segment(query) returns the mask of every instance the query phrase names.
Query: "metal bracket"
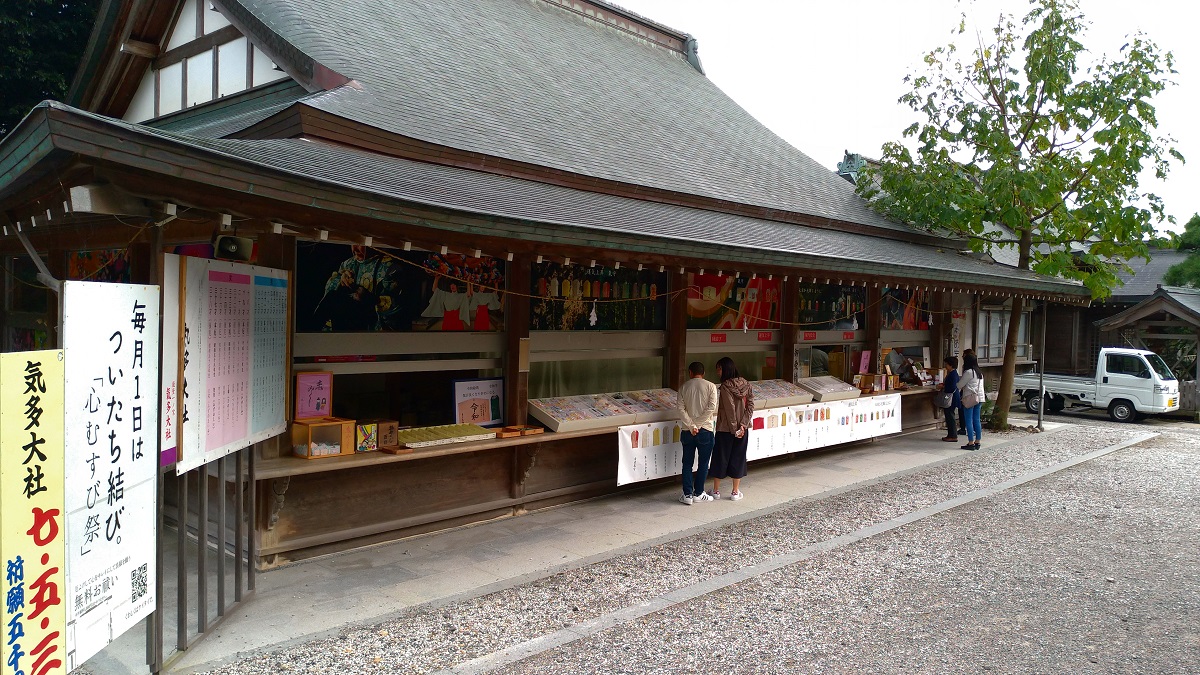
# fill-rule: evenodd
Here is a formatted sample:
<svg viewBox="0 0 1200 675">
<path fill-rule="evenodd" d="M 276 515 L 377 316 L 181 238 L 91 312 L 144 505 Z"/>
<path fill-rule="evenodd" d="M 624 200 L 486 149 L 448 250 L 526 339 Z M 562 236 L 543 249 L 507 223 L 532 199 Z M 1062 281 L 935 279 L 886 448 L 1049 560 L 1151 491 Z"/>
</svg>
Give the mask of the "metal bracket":
<svg viewBox="0 0 1200 675">
<path fill-rule="evenodd" d="M 271 486 L 273 497 L 270 503 L 267 531 L 273 530 L 279 519 L 279 514 L 283 507 L 286 493 L 290 484 L 290 476 L 285 476 L 271 480 Z"/>
</svg>

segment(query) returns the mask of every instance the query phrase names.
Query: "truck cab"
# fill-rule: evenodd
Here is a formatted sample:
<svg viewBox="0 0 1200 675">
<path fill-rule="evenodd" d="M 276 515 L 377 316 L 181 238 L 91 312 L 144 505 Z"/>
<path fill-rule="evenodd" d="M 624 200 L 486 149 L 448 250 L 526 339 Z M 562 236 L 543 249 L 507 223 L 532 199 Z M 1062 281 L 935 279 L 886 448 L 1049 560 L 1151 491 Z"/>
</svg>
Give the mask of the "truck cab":
<svg viewBox="0 0 1200 675">
<path fill-rule="evenodd" d="M 1156 413 L 1169 412 L 1178 409 L 1179 389 L 1177 380 L 1161 357 L 1151 351 L 1120 349 L 1104 349 L 1098 362 L 1096 402 L 1092 405 L 1109 407 L 1116 401 L 1128 400 L 1137 413 Z"/>
</svg>

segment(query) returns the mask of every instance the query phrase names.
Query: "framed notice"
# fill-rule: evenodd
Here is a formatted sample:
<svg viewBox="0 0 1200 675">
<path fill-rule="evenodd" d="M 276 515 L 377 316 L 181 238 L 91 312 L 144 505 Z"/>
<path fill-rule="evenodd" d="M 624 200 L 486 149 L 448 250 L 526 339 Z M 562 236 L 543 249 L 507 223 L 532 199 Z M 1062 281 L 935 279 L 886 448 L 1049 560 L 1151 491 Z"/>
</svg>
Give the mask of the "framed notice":
<svg viewBox="0 0 1200 675">
<path fill-rule="evenodd" d="M 481 426 L 498 426 L 503 424 L 503 378 L 480 378 L 472 379 L 454 380 L 455 419 L 458 424 L 475 424 Z"/>
<path fill-rule="evenodd" d="M 286 399 L 288 388 L 288 345 L 286 304 L 289 278 L 286 271 L 238 263 L 176 256 L 179 265 L 181 325 L 177 345 L 179 369 L 174 409 L 177 456 L 176 471 L 178 475 L 286 431 Z"/>
<path fill-rule="evenodd" d="M 296 381 L 294 419 L 303 419 L 330 416 L 333 372 L 324 371 L 298 372 L 295 377 Z"/>
</svg>

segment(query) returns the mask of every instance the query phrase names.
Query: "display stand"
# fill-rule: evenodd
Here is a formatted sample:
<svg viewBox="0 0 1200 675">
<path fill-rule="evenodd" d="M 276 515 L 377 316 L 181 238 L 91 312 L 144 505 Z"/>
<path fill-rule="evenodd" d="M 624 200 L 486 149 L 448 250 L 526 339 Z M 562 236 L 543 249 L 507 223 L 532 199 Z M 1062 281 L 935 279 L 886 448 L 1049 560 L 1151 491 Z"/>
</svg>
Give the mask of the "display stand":
<svg viewBox="0 0 1200 675">
<path fill-rule="evenodd" d="M 812 393 L 814 400 L 820 402 L 854 399 L 859 397 L 862 393 L 858 387 L 847 383 L 836 377 L 830 376 L 820 376 L 800 379 L 796 382 L 797 386 Z"/>
<path fill-rule="evenodd" d="M 559 432 L 609 428 L 632 424 L 676 419 L 677 394 L 671 389 L 656 389 L 601 394 L 546 398 L 529 400 L 530 415 L 552 431 Z"/>
</svg>

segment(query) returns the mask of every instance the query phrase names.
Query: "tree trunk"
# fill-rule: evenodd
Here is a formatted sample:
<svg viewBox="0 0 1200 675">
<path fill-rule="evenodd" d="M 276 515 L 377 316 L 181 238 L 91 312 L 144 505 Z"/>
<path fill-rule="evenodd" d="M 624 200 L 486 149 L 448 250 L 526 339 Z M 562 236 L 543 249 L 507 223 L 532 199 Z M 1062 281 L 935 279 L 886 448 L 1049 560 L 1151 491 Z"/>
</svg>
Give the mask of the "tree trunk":
<svg viewBox="0 0 1200 675">
<path fill-rule="evenodd" d="M 998 388 L 997 397 L 991 417 L 991 427 L 1000 431 L 1008 428 L 1007 419 L 1014 389 L 1017 343 L 1019 336 L 1020 321 L 1024 306 L 1023 298 L 1015 296 L 1012 300 L 1012 309 L 1009 317 L 1001 379 Z"/>
<path fill-rule="evenodd" d="M 1014 387 L 1017 341 L 1019 337 L 1020 321 L 1024 306 L 1023 297 L 1013 296 L 1006 338 L 1001 380 L 998 387 L 996 399 L 991 418 L 992 429 L 1004 430 L 1008 428 L 1008 416 Z M 1020 231 L 1020 241 L 1018 247 L 1018 269 L 1028 270 L 1032 245 L 1033 224 Z"/>
</svg>

